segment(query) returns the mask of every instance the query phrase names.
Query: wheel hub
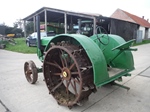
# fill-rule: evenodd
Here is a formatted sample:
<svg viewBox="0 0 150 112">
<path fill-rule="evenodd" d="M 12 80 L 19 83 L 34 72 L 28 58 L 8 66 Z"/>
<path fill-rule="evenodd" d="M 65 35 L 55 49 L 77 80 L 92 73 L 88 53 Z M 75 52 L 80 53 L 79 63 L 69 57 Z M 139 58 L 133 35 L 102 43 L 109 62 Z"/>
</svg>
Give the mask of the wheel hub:
<svg viewBox="0 0 150 112">
<path fill-rule="evenodd" d="M 70 70 L 68 68 L 64 67 L 63 69 L 62 76 L 65 80 L 70 80 L 71 74 L 70 75 Z"/>
<path fill-rule="evenodd" d="M 66 74 L 68 73 L 64 71 L 63 73 L 63 77 L 67 78 L 65 77 L 69 76 Z"/>
</svg>

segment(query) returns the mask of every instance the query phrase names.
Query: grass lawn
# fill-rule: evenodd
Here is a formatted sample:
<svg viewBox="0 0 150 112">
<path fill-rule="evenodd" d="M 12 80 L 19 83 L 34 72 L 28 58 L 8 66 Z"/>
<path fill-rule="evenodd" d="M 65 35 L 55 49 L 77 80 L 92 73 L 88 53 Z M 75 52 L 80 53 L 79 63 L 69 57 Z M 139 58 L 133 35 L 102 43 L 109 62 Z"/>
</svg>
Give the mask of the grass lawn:
<svg viewBox="0 0 150 112">
<path fill-rule="evenodd" d="M 142 45 L 142 44 L 146 44 L 150 43 L 150 39 L 148 40 L 144 40 L 140 43 L 134 43 L 133 46 Z"/>
<path fill-rule="evenodd" d="M 5 50 L 14 51 L 14 52 L 27 53 L 36 53 L 37 52 L 37 48 L 35 47 L 28 47 L 25 42 L 25 38 L 15 38 L 16 45 L 11 44 L 7 42 L 6 45 L 6 46 Z"/>
</svg>

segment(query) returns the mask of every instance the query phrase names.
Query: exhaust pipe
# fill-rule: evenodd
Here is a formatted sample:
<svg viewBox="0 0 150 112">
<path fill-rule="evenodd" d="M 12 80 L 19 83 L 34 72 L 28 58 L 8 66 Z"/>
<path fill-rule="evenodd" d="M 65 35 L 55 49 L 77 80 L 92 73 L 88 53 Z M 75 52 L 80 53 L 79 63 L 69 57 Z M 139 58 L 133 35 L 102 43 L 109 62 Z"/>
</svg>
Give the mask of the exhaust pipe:
<svg viewBox="0 0 150 112">
<path fill-rule="evenodd" d="M 40 28 L 40 16 L 38 14 L 36 17 L 36 26 L 37 30 L 36 28 L 37 32 L 37 47 L 40 51 L 41 49 L 41 41 Z"/>
</svg>

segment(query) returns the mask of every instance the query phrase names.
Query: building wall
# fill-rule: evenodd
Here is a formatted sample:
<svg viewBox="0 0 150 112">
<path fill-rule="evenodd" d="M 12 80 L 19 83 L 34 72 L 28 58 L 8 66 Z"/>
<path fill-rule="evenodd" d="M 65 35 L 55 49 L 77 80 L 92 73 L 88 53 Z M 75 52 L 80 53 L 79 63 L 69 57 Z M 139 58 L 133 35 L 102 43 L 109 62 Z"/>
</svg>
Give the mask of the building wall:
<svg viewBox="0 0 150 112">
<path fill-rule="evenodd" d="M 110 32 L 111 34 L 115 34 L 121 36 L 122 37 L 127 41 L 132 39 L 136 39 L 137 36 L 136 33 L 138 29 L 138 25 L 136 24 L 125 21 L 115 19 L 111 19 L 111 25 Z"/>
<path fill-rule="evenodd" d="M 139 29 L 141 32 L 142 30 L 142 39 L 146 38 L 145 37 L 145 27 L 140 26 Z"/>
<path fill-rule="evenodd" d="M 150 40 L 150 27 L 148 30 L 148 37 Z"/>
</svg>

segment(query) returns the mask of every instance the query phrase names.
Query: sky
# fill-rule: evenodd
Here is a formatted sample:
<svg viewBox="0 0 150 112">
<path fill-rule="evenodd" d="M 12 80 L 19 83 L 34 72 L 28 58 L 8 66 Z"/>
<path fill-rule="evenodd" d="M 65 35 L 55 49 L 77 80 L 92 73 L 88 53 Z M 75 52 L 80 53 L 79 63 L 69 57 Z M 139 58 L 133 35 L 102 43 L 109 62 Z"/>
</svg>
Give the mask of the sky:
<svg viewBox="0 0 150 112">
<path fill-rule="evenodd" d="M 144 16 L 145 19 L 149 19 L 150 22 L 150 0 L 2 0 L 0 6 L 0 24 L 4 23 L 9 26 L 13 26 L 13 23 L 18 19 L 22 19 L 33 13 L 39 9 L 43 7 L 47 7 L 60 9 L 65 10 L 78 12 L 82 12 L 97 13 L 107 17 L 110 17 L 118 8 L 140 17 Z"/>
</svg>

